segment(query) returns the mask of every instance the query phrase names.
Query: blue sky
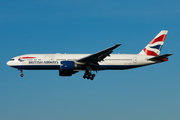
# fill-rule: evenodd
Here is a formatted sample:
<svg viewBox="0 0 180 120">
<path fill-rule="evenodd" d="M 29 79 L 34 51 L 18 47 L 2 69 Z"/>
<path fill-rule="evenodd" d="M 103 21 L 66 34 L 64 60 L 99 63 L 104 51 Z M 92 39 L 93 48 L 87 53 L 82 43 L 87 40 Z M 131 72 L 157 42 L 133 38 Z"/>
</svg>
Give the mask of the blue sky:
<svg viewBox="0 0 180 120">
<path fill-rule="evenodd" d="M 0 119 L 5 120 L 60 120 L 97 120 L 101 119 L 106 120 L 115 120 L 119 119 L 126 120 L 167 120 L 171 119 L 176 120 L 180 120 L 180 98 L 179 94 L 180 90 L 179 71 L 179 47 L 180 15 L 179 0 L 153 0 L 149 1 L 139 0 L 135 1 L 131 0 L 122 1 L 116 0 L 93 0 L 89 1 L 77 0 L 52 0 L 22 1 L 24 0 L 10 1 L 0 1 L 0 41 L 1 39 L 0 50 L 1 59 L 0 66 Z M 57 71 L 24 71 L 25 76 L 21 79 L 19 71 L 6 65 L 6 62 L 11 58 L 19 55 L 31 53 L 37 54 L 42 53 L 94 53 L 121 42 L 123 44 L 112 53 L 118 53 L 135 54 L 140 52 L 161 30 L 169 30 L 161 54 L 170 53 L 174 53 L 167 62 L 135 69 L 122 71 L 104 71 L 98 72 L 94 81 L 84 80 L 82 77 L 84 73 L 80 72 L 70 77 L 60 77 Z"/>
</svg>

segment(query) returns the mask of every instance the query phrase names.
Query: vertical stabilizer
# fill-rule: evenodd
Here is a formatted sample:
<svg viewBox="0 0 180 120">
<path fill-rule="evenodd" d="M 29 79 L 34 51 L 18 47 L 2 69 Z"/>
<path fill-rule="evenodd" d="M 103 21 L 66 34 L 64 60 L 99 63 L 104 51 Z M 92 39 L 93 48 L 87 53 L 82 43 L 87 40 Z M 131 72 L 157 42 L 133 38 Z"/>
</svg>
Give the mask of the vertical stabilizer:
<svg viewBox="0 0 180 120">
<path fill-rule="evenodd" d="M 142 55 L 155 56 L 159 56 L 161 49 L 165 40 L 166 36 L 168 32 L 167 30 L 162 30 L 148 45 L 138 54 Z"/>
</svg>

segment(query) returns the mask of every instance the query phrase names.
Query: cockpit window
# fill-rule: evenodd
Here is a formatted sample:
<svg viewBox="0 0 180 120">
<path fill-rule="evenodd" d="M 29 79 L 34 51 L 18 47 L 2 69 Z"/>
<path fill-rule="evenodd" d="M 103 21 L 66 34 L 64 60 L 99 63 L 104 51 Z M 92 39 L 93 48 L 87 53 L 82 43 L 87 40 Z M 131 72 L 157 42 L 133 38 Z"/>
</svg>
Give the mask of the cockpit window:
<svg viewBox="0 0 180 120">
<path fill-rule="evenodd" d="M 10 61 L 14 61 L 16 59 L 10 59 Z"/>
</svg>

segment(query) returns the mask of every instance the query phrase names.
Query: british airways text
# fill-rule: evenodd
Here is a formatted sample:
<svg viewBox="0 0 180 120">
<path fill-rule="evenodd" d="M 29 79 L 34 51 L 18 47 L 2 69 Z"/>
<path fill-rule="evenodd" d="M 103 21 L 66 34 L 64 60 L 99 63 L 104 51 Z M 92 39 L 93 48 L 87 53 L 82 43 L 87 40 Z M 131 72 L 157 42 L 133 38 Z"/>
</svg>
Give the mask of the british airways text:
<svg viewBox="0 0 180 120">
<path fill-rule="evenodd" d="M 60 62 L 56 61 L 29 61 L 29 64 L 58 64 Z"/>
</svg>

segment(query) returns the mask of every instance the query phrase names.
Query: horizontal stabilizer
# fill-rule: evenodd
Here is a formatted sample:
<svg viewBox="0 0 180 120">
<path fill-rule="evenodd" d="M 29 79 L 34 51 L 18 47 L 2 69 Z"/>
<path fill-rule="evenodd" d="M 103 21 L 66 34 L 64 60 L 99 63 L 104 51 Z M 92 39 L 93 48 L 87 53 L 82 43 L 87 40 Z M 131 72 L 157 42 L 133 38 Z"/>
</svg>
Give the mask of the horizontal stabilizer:
<svg viewBox="0 0 180 120">
<path fill-rule="evenodd" d="M 170 54 L 166 54 L 159 56 L 157 56 L 149 59 L 147 60 L 155 61 L 159 61 L 157 60 L 163 61 L 167 61 L 167 57 L 173 55 L 172 53 L 168 53 Z"/>
</svg>

